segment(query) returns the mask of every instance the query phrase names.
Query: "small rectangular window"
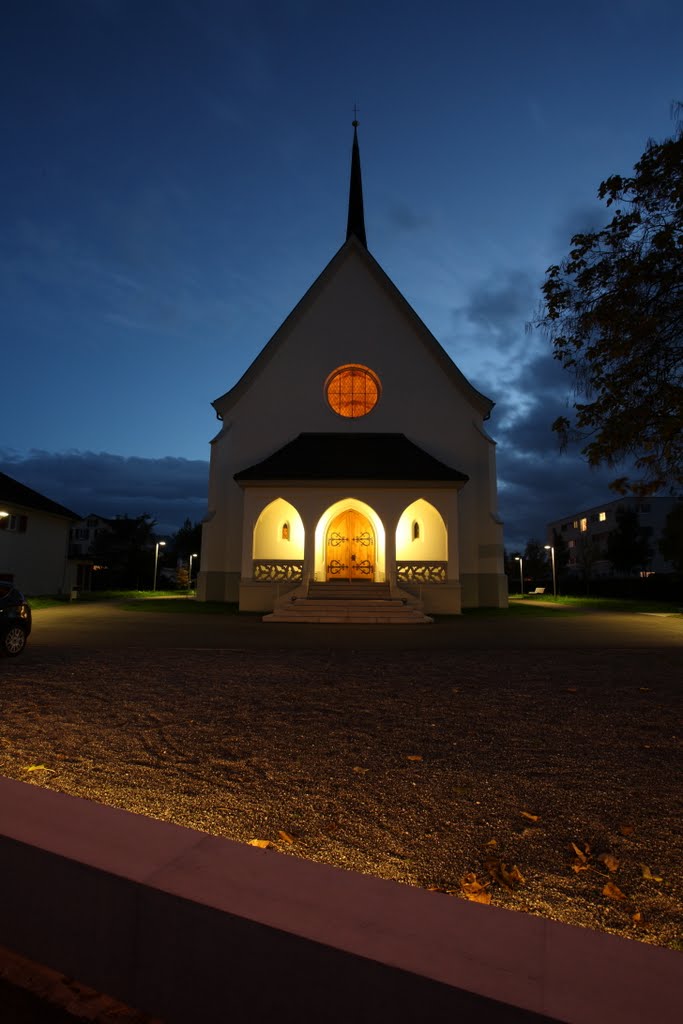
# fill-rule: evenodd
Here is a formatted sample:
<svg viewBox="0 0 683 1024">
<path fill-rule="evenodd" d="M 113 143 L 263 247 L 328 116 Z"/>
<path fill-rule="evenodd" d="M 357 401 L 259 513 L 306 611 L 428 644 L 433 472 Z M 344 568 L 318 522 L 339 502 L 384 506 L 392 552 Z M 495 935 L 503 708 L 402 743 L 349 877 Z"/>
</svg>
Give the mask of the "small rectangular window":
<svg viewBox="0 0 683 1024">
<path fill-rule="evenodd" d="M 607 513 L 606 511 L 603 511 L 599 512 L 598 518 L 600 522 L 605 522 L 607 519 Z"/>
<path fill-rule="evenodd" d="M 586 517 L 582 517 L 580 521 L 580 528 L 581 532 L 586 532 L 588 529 L 588 522 Z"/>
<path fill-rule="evenodd" d="M 579 522 L 578 520 L 574 520 L 572 524 L 572 525 L 574 529 L 578 529 L 579 527 Z"/>
</svg>

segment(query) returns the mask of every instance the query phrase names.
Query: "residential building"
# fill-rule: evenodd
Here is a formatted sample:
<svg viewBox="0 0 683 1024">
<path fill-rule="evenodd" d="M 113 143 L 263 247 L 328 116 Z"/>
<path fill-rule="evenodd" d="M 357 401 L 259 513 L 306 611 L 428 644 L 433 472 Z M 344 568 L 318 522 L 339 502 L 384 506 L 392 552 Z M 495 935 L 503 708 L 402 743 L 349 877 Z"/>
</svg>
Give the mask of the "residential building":
<svg viewBox="0 0 683 1024">
<path fill-rule="evenodd" d="M 670 510 L 683 499 L 678 497 L 635 497 L 629 496 L 614 499 L 547 524 L 548 543 L 552 543 L 554 531 L 567 544 L 569 559 L 566 570 L 576 575 L 581 572 L 580 550 L 582 543 L 589 542 L 595 547 L 598 558 L 592 565 L 592 576 L 605 577 L 620 575 L 614 569 L 607 556 L 608 535 L 617 528 L 617 514 L 620 509 L 631 509 L 637 513 L 639 524 L 648 540 L 651 550 L 651 555 L 648 563 L 633 570 L 642 574 L 653 572 L 661 573 L 672 572 L 672 566 L 661 555 L 658 544 Z"/>
<path fill-rule="evenodd" d="M 68 561 L 70 527 L 79 518 L 77 514 L 8 476 L 0 471 L 0 578 L 13 580 L 19 589 L 30 595 L 69 593 L 73 582 L 73 570 Z"/>
</svg>

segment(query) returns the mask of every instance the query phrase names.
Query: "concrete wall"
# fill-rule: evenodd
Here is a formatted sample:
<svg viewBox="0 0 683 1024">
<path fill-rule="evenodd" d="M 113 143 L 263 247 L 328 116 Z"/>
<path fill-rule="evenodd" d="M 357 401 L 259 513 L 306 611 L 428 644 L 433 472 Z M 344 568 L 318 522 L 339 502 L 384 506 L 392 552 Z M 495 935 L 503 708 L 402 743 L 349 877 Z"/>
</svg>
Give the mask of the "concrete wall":
<svg viewBox="0 0 683 1024">
<path fill-rule="evenodd" d="M 526 915 L 485 906 L 239 844 L 22 783 L 0 779 L 0 944 L 174 1024 L 236 1020 L 406 1022 L 439 1020 L 521 1022 L 556 1020 L 593 1024 L 677 1021 L 680 956 L 674 952 Z"/>
</svg>

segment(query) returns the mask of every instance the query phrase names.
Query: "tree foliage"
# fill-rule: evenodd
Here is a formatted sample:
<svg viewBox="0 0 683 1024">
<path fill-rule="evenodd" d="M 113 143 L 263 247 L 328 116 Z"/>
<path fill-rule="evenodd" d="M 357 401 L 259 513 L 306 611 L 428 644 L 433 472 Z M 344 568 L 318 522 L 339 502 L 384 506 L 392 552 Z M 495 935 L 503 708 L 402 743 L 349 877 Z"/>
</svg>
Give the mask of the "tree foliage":
<svg viewBox="0 0 683 1024">
<path fill-rule="evenodd" d="M 618 476 L 610 486 L 619 493 L 650 494 L 667 485 L 683 486 L 683 124 L 662 143 L 650 142 L 629 178 L 614 174 L 601 183 L 597 196 L 615 210 L 612 220 L 602 229 L 573 236 L 568 258 L 548 269 L 543 287 L 543 306 L 535 325 L 544 329 L 553 345 L 555 357 L 573 374 L 575 387 L 574 422 L 563 415 L 552 424 L 563 446 L 578 439 L 590 465 L 615 466 L 626 458 L 633 459 L 637 477 Z"/>
<path fill-rule="evenodd" d="M 658 544 L 661 555 L 672 564 L 676 572 L 683 573 L 683 501 L 679 501 L 669 512 Z"/>
<path fill-rule="evenodd" d="M 110 522 L 110 530 L 97 532 L 93 554 L 104 567 L 102 572 L 98 574 L 101 584 L 114 588 L 143 589 L 152 585 L 155 538 L 154 531 L 155 521 L 148 513 L 136 517 L 120 516 Z"/>
</svg>

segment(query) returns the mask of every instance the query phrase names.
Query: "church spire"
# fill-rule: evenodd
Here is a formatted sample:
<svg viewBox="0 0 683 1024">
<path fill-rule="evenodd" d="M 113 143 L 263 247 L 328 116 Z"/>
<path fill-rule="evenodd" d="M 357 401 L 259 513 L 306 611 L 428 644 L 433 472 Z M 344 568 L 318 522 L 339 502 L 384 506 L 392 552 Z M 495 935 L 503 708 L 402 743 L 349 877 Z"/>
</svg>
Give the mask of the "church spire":
<svg viewBox="0 0 683 1024">
<path fill-rule="evenodd" d="M 358 122 L 355 118 L 352 123 L 354 128 L 354 134 L 352 152 L 347 231 L 347 241 L 353 234 L 363 246 L 367 248 L 364 217 L 361 170 L 359 149 L 357 133 Z"/>
</svg>

